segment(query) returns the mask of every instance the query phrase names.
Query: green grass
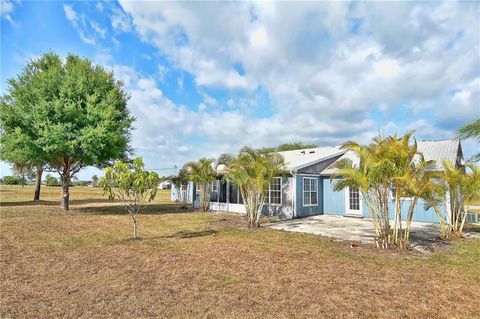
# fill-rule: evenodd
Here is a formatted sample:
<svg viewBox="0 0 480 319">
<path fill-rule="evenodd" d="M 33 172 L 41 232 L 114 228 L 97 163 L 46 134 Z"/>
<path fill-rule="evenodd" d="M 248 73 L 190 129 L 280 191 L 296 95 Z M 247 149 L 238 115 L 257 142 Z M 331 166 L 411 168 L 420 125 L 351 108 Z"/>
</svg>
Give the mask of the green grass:
<svg viewBox="0 0 480 319">
<path fill-rule="evenodd" d="M 472 318 L 479 315 L 475 302 L 480 293 L 480 240 L 462 240 L 455 243 L 453 249 L 428 255 L 412 252 L 378 250 L 369 246 L 351 250 L 349 242 L 336 242 L 320 236 L 283 232 L 266 229 L 253 230 L 246 228 L 242 216 L 233 214 L 207 214 L 182 210 L 174 203 L 169 202 L 169 191 L 160 191 L 158 199 L 139 216 L 139 240 L 132 240 L 131 220 L 119 203 L 106 201 L 100 189 L 72 188 L 72 211 L 67 215 L 61 215 L 58 205 L 59 188 L 43 188 L 43 203 L 37 204 L 30 201 L 33 191 L 31 187 L 1 187 L 0 280 L 0 317 L 56 318 L 61 317 L 166 317 L 187 318 L 196 317 L 229 318 L 262 317 L 373 318 Z"/>
</svg>

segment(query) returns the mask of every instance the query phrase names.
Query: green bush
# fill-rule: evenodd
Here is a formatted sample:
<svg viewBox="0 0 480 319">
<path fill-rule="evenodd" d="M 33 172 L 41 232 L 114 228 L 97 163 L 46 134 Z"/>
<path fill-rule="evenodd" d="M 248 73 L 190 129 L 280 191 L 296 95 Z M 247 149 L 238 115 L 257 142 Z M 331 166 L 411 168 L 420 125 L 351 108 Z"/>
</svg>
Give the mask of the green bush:
<svg viewBox="0 0 480 319">
<path fill-rule="evenodd" d="M 21 180 L 19 177 L 13 176 L 4 176 L 3 179 L 3 183 L 6 185 L 20 185 L 22 181 Z"/>
<path fill-rule="evenodd" d="M 49 186 L 58 186 L 60 185 L 58 179 L 53 176 L 52 176 L 48 174 L 47 173 L 46 180 L 46 185 Z"/>
</svg>

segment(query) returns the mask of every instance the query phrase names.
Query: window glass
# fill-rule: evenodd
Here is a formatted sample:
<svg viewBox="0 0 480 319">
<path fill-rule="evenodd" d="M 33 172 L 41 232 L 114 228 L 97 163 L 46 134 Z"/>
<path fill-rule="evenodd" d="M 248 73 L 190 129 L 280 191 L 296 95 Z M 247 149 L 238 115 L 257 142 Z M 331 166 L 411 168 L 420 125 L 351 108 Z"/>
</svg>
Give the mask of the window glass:
<svg viewBox="0 0 480 319">
<path fill-rule="evenodd" d="M 318 178 L 304 177 L 303 180 L 303 205 L 306 206 L 314 206 L 318 205 Z"/>
</svg>

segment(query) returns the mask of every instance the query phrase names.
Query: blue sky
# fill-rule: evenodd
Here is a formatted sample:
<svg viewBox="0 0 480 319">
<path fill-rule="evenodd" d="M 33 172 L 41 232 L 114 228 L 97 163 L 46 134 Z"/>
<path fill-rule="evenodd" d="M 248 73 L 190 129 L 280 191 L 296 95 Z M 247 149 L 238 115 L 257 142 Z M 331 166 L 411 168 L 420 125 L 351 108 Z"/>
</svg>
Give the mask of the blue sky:
<svg viewBox="0 0 480 319">
<path fill-rule="evenodd" d="M 113 71 L 131 94 L 129 106 L 136 120 L 132 144 L 137 155 L 143 156 L 148 168 L 167 168 L 203 157 L 215 157 L 224 152 L 234 153 L 243 145 L 268 146 L 297 141 L 321 145 L 339 145 L 349 138 L 366 143 L 380 131 L 386 134 L 414 129 L 418 140 L 453 138 L 455 129 L 480 115 L 480 10 L 477 2 L 307 2 L 303 3 L 245 2 L 159 2 L 147 1 L 93 2 L 40 2 L 2 1 L 1 30 L 1 93 L 5 93 L 5 81 L 18 73 L 28 60 L 52 49 L 64 57 L 68 52 L 87 57 Z M 467 141 L 463 147 L 468 157 L 478 151 L 478 145 Z M 78 177 L 86 179 L 98 171 L 86 168 Z M 1 175 L 9 174 L 8 164 L 1 163 Z"/>
</svg>

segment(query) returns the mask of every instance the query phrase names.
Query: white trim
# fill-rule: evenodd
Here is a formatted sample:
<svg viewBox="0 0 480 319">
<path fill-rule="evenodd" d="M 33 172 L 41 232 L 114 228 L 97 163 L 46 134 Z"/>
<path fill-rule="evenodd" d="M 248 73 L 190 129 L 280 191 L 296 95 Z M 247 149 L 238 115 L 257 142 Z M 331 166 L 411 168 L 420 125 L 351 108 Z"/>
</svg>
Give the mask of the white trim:
<svg viewBox="0 0 480 319">
<path fill-rule="evenodd" d="M 283 182 L 283 178 L 281 177 L 273 177 L 272 181 L 275 179 L 280 179 L 280 188 L 279 193 L 280 191 L 280 203 L 271 203 L 271 183 L 269 183 L 268 194 L 268 205 L 271 206 L 282 206 L 282 196 Z"/>
<path fill-rule="evenodd" d="M 302 201 L 303 207 L 314 207 L 319 205 L 319 195 L 318 188 L 319 179 L 314 177 L 308 177 L 302 176 Z M 310 203 L 312 198 L 311 195 L 312 192 L 316 192 L 317 194 L 317 203 L 315 204 L 306 204 L 305 201 L 305 192 L 304 185 L 305 180 L 313 180 L 315 181 L 314 185 L 316 186 L 315 189 L 316 190 L 309 190 L 310 194 Z"/>
<path fill-rule="evenodd" d="M 295 218 L 297 214 L 296 206 L 297 204 L 297 174 L 292 172 L 293 180 L 293 192 L 292 211 L 292 218 Z"/>
<path fill-rule="evenodd" d="M 350 189 L 351 188 L 347 187 L 345 189 L 345 215 L 356 216 L 363 216 L 363 207 L 361 197 L 360 191 L 359 194 L 359 208 L 358 210 L 350 209 Z"/>
<path fill-rule="evenodd" d="M 216 179 L 212 181 L 211 188 L 211 192 L 218 192 L 219 186 L 219 181 L 220 180 Z M 214 185 L 216 189 L 214 191 Z"/>
<path fill-rule="evenodd" d="M 291 169 L 292 171 L 296 172 L 299 170 L 312 165 L 325 161 L 331 159 L 335 157 L 344 155 L 347 151 L 340 151 L 340 152 L 324 157 L 321 158 L 304 164 L 296 166 Z"/>
</svg>

